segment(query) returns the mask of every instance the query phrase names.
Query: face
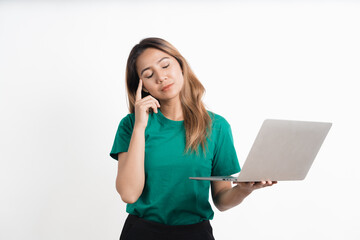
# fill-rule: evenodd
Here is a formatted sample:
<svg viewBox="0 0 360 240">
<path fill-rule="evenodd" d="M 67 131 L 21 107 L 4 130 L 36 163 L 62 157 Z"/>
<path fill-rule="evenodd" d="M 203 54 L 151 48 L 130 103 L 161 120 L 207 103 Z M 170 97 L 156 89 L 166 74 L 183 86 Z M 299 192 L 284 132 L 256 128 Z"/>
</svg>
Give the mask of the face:
<svg viewBox="0 0 360 240">
<path fill-rule="evenodd" d="M 136 62 L 138 74 L 143 81 L 144 90 L 149 92 L 152 96 L 160 100 L 168 100 L 173 98 L 178 97 L 183 85 L 184 81 L 182 70 L 179 63 L 175 58 L 168 54 L 164 52 L 154 48 L 148 48 L 139 56 Z"/>
</svg>

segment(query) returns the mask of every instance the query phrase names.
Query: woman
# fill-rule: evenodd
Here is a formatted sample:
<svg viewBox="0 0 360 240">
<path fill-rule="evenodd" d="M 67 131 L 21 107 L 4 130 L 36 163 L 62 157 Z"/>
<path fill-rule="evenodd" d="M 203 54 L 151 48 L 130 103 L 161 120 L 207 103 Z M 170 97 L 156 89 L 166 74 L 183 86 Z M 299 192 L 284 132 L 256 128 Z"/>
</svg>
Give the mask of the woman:
<svg viewBox="0 0 360 240">
<path fill-rule="evenodd" d="M 189 180 L 190 176 L 231 175 L 239 172 L 240 168 L 233 142 L 232 135 L 229 123 L 221 116 L 206 110 L 202 101 L 202 96 L 205 90 L 190 68 L 187 62 L 171 44 L 161 38 L 148 38 L 143 40 L 132 49 L 127 62 L 126 79 L 130 113 L 121 120 L 110 155 L 118 161 L 118 172 L 116 180 L 116 188 L 122 199 L 127 205 L 126 210 L 129 214 L 125 222 L 120 238 L 121 240 L 142 239 L 184 239 L 189 240 L 214 239 L 211 226 L 209 220 L 213 219 L 214 213 L 209 202 L 210 181 Z M 221 212 L 240 204 L 253 190 L 274 184 L 276 182 L 261 182 L 237 183 L 233 188 L 230 182 L 211 182 L 212 199 L 215 205 Z"/>
</svg>

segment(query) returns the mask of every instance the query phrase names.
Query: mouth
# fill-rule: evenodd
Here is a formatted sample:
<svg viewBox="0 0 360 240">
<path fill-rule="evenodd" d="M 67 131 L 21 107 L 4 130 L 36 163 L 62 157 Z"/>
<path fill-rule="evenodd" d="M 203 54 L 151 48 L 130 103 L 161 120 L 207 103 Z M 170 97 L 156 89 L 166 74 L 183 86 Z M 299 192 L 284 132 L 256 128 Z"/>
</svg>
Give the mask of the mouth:
<svg viewBox="0 0 360 240">
<path fill-rule="evenodd" d="M 165 91 L 169 89 L 173 84 L 174 83 L 170 84 L 169 84 L 165 86 L 161 89 L 161 91 Z"/>
</svg>

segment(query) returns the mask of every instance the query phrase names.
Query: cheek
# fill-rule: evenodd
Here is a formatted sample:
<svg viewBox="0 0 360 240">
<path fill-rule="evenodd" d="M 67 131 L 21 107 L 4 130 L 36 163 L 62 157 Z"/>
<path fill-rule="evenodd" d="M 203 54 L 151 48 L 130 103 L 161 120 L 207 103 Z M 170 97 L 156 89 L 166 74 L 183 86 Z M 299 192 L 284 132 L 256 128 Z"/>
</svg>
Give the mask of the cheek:
<svg viewBox="0 0 360 240">
<path fill-rule="evenodd" d="M 179 76 L 179 81 L 181 84 L 182 86 L 184 83 L 184 78 L 181 72 Z"/>
<path fill-rule="evenodd" d="M 178 75 L 179 77 L 180 82 L 183 84 L 184 80 L 184 77 L 182 71 L 180 71 Z"/>
<path fill-rule="evenodd" d="M 144 88 L 151 93 L 152 92 L 152 88 L 151 85 L 150 85 L 147 83 L 143 82 L 143 91 L 144 89 Z"/>
<path fill-rule="evenodd" d="M 170 73 L 175 77 L 180 81 L 180 80 L 183 81 L 183 74 L 181 68 L 177 69 L 175 69 Z"/>
</svg>

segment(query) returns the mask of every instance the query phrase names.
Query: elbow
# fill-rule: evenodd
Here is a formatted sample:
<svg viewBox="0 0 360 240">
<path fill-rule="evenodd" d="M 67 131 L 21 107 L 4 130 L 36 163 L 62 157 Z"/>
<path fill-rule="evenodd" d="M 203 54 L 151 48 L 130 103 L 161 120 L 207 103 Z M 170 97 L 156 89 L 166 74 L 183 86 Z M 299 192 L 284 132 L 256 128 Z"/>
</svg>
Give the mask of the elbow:
<svg viewBox="0 0 360 240">
<path fill-rule="evenodd" d="M 131 204 L 135 203 L 138 199 L 140 197 L 134 196 L 130 196 L 132 195 L 126 196 L 125 194 L 125 196 L 120 194 L 120 196 L 123 202 L 128 203 L 126 204 Z"/>
<path fill-rule="evenodd" d="M 215 205 L 217 209 L 221 212 L 223 212 L 229 209 L 231 209 L 224 206 L 219 205 L 221 204 L 217 204 Z"/>
<path fill-rule="evenodd" d="M 136 202 L 139 199 L 140 195 L 136 193 L 131 191 L 127 191 L 118 187 L 116 189 L 120 196 L 123 202 L 124 202 L 128 204 L 132 204 Z"/>
<path fill-rule="evenodd" d="M 213 202 L 216 208 L 221 212 L 223 212 L 229 209 L 229 207 L 225 206 L 227 205 L 223 203 L 220 199 L 220 195 L 218 193 L 218 195 L 213 197 Z"/>
<path fill-rule="evenodd" d="M 221 212 L 223 212 L 229 209 L 224 208 L 219 208 L 217 209 Z"/>
<path fill-rule="evenodd" d="M 214 203 L 215 207 L 221 212 L 224 212 L 236 206 L 242 202 L 235 204 L 224 204 L 217 202 L 218 203 Z"/>
<path fill-rule="evenodd" d="M 120 196 L 123 202 L 130 204 L 132 204 L 136 202 L 138 200 L 142 193 L 144 187 L 144 183 L 141 184 L 143 185 L 135 184 L 130 185 L 130 184 L 126 182 L 126 183 L 119 181 L 119 179 L 117 179 L 116 182 L 116 189 Z"/>
<path fill-rule="evenodd" d="M 223 204 L 221 204 L 216 200 L 218 199 L 213 199 L 213 202 L 216 208 L 221 212 L 228 210 L 221 205 Z"/>
</svg>

